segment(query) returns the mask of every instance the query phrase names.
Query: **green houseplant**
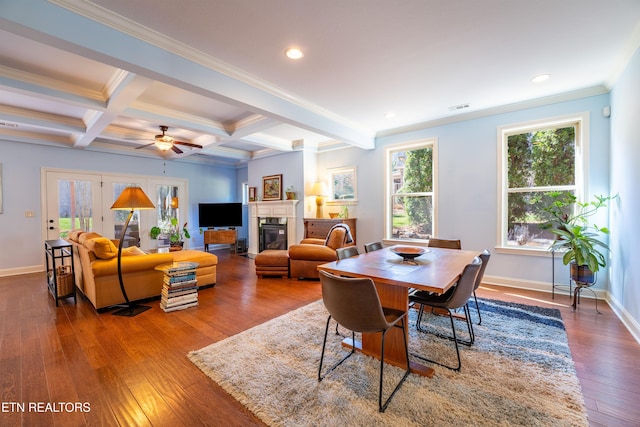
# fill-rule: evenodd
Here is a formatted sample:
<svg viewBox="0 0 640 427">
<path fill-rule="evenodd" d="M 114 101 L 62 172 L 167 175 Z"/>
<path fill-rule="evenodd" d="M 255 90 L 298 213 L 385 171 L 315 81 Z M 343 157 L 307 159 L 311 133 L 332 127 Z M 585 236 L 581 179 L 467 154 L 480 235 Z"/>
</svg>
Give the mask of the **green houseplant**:
<svg viewBox="0 0 640 427">
<path fill-rule="evenodd" d="M 187 223 L 186 221 L 182 227 L 178 227 L 178 222 L 177 218 L 171 218 L 171 227 L 169 235 L 170 244 L 173 248 L 177 246 L 182 247 L 184 243 L 184 238 L 189 238 L 191 237 L 188 231 L 187 227 Z"/>
<path fill-rule="evenodd" d="M 599 236 L 609 234 L 609 229 L 592 224 L 588 221 L 599 209 L 607 206 L 606 202 L 618 196 L 595 196 L 595 200 L 588 202 L 579 202 L 573 194 L 566 192 L 550 192 L 551 204 L 545 210 L 552 218 L 542 226 L 558 237 L 548 250 L 563 252 L 563 263 L 566 265 L 571 263 L 571 276 L 574 281 L 582 283 L 591 283 L 595 281 L 594 274 L 607 264 L 605 254 L 610 248 Z"/>
</svg>

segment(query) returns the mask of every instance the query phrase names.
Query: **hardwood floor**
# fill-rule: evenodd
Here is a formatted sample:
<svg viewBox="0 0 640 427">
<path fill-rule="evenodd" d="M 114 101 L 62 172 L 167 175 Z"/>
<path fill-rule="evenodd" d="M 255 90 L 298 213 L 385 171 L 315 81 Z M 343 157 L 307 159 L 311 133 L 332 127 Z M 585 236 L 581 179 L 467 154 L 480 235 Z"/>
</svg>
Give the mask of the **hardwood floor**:
<svg viewBox="0 0 640 427">
<path fill-rule="evenodd" d="M 321 298 L 319 282 L 271 278 L 259 279 L 255 276 L 253 260 L 218 250 L 219 262 L 217 286 L 199 292 L 199 307 L 167 314 L 160 309 L 157 300 L 148 302 L 152 308 L 139 316 L 131 318 L 112 316 L 109 312 L 98 313 L 81 297 L 75 305 L 71 299 L 57 307 L 46 290 L 44 273 L 0 278 L 0 426 L 138 425 L 170 426 L 185 425 L 213 425 L 246 426 L 263 424 L 188 361 L 186 354 Z M 584 298 L 576 313 L 571 309 L 569 296 L 559 295 L 552 301 L 550 294 L 485 286 L 479 289 L 479 296 L 529 304 L 557 307 L 561 310 L 592 426 L 640 426 L 640 365 L 637 361 L 640 347 L 604 302 L 599 303 L 600 314 L 595 313 L 593 301 Z"/>
</svg>

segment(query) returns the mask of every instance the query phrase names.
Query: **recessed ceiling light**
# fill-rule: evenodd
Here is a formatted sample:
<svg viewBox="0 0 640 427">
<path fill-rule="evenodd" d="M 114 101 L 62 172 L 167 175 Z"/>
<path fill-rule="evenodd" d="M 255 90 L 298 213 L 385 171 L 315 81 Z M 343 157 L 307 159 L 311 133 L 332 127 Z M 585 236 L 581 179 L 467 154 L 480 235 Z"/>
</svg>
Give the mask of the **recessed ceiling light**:
<svg viewBox="0 0 640 427">
<path fill-rule="evenodd" d="M 288 58 L 293 59 L 299 59 L 303 57 L 304 53 L 298 48 L 290 48 L 286 49 L 285 54 Z"/>
<path fill-rule="evenodd" d="M 396 117 L 396 113 L 389 111 L 391 112 L 386 112 L 384 115 L 384 117 L 388 119 Z"/>
<path fill-rule="evenodd" d="M 535 83 L 539 83 L 545 81 L 550 78 L 550 75 L 548 74 L 540 74 L 535 76 L 530 80 Z"/>
</svg>

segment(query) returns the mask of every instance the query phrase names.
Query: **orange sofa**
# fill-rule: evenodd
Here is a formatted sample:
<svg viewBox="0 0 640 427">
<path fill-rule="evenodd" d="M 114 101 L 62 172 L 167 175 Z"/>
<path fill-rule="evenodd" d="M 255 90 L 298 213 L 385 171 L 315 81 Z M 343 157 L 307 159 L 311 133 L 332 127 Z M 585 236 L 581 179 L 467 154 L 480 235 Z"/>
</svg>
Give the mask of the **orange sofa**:
<svg viewBox="0 0 640 427">
<path fill-rule="evenodd" d="M 119 304 L 125 303 L 119 284 L 117 264 L 117 239 L 115 242 L 96 233 L 73 230 L 67 239 L 73 246 L 76 285 L 97 310 Z M 136 247 L 123 248 L 121 261 L 124 285 L 129 299 L 133 301 L 160 296 L 163 283 L 163 272 L 154 269 L 159 265 L 175 262 L 197 262 L 196 277 L 199 287 L 216 284 L 216 271 L 218 259 L 216 255 L 196 250 L 187 250 L 165 253 L 154 253 L 148 254 Z"/>
</svg>

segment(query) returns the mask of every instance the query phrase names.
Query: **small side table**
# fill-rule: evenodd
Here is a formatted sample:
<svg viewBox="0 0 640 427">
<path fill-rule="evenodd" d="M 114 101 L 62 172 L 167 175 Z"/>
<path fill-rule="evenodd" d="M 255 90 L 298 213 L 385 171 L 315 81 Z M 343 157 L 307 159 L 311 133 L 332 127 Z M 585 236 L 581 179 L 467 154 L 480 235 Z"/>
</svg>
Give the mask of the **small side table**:
<svg viewBox="0 0 640 427">
<path fill-rule="evenodd" d="M 46 261 L 47 284 L 49 291 L 53 297 L 57 307 L 59 300 L 73 297 L 75 303 L 77 302 L 75 288 L 75 274 L 74 261 L 72 251 L 72 244 L 62 239 L 48 240 L 44 242 Z M 66 270 L 65 266 L 70 266 L 70 271 Z M 71 262 L 65 264 L 66 259 Z M 64 279 L 64 283 L 60 282 Z"/>
</svg>

